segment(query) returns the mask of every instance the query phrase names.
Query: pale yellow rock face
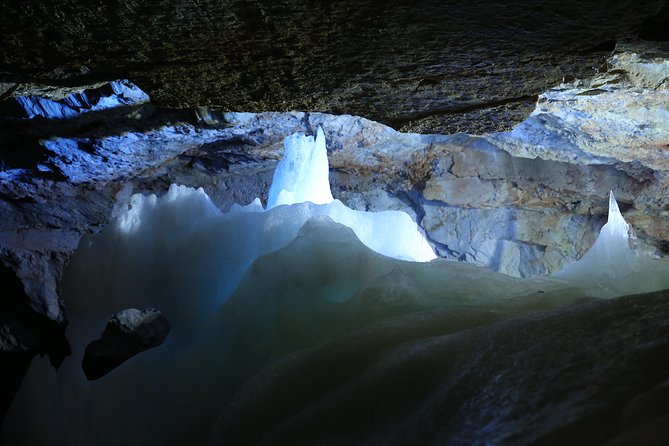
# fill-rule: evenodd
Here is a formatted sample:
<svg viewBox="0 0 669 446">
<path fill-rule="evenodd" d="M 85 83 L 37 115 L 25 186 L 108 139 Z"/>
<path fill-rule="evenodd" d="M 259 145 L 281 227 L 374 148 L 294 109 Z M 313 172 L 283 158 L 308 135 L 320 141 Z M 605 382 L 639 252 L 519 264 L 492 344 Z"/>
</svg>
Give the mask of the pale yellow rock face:
<svg viewBox="0 0 669 446">
<path fill-rule="evenodd" d="M 464 178 L 442 178 L 432 179 L 427 183 L 423 196 L 428 200 L 443 200 L 445 196 L 448 203 L 455 206 L 466 207 L 480 207 L 495 202 L 496 189 L 491 182 L 483 182 L 476 177 L 466 177 Z"/>
<path fill-rule="evenodd" d="M 587 164 L 637 163 L 654 171 L 664 172 L 669 170 L 669 72 L 669 60 L 666 54 L 658 54 L 654 57 L 641 55 L 629 47 L 622 52 L 614 54 L 609 60 L 609 70 L 593 78 L 560 85 L 539 96 L 536 109 L 529 118 L 510 132 L 489 135 L 488 140 L 514 155 L 526 157 L 538 157 Z"/>
<path fill-rule="evenodd" d="M 627 48 L 625 45 L 620 45 L 621 52 L 615 54 L 610 57 L 608 63 L 611 70 L 618 70 L 622 71 L 626 74 L 627 78 L 634 86 L 649 89 L 665 89 L 669 88 L 669 61 L 661 52 L 656 54 L 652 47 L 642 48 L 640 44 L 636 44 L 636 48 L 632 47 Z"/>
</svg>

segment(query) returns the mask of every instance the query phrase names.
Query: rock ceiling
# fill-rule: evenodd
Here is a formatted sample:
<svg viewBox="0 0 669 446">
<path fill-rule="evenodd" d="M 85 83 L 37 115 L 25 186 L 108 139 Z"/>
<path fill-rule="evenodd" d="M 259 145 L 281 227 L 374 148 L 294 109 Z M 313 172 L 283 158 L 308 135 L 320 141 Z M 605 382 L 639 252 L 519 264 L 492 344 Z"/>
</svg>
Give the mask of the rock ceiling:
<svg viewBox="0 0 669 446">
<path fill-rule="evenodd" d="M 20 84 L 81 85 L 127 77 L 148 93 L 156 104 L 173 107 L 208 105 L 239 111 L 279 111 L 298 110 L 353 114 L 373 119 L 406 131 L 449 133 L 464 131 L 471 133 L 507 130 L 530 113 L 538 94 L 563 81 L 590 76 L 599 68 L 618 41 L 642 35 L 655 40 L 667 38 L 662 18 L 667 15 L 666 0 L 643 1 L 569 0 L 545 1 L 521 0 L 472 2 L 468 0 L 411 2 L 398 0 L 313 2 L 309 1 L 191 0 L 109 1 L 58 0 L 53 2 L 27 1 L 12 9 L 4 9 L 0 21 L 4 43 L 0 55 L 0 91 L 8 94 Z"/>
</svg>

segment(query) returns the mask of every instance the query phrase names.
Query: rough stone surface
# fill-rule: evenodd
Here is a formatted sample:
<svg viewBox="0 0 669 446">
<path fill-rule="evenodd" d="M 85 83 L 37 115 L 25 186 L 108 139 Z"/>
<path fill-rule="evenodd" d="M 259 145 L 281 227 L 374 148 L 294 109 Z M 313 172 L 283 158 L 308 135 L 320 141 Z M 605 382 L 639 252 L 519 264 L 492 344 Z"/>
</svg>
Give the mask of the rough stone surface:
<svg viewBox="0 0 669 446">
<path fill-rule="evenodd" d="M 0 80 L 10 87 L 37 82 L 54 86 L 82 85 L 120 78 L 131 78 L 160 105 L 186 107 L 209 105 L 231 110 L 264 111 L 304 110 L 361 115 L 407 131 L 450 133 L 464 131 L 477 134 L 508 129 L 528 114 L 537 95 L 566 79 L 587 77 L 600 67 L 616 42 L 642 33 L 647 39 L 662 39 L 662 33 L 654 33 L 654 17 L 662 24 L 664 0 L 637 1 L 561 0 L 538 3 L 532 0 L 474 1 L 339 1 L 315 4 L 309 1 L 182 0 L 114 1 L 55 0 L 47 3 L 34 0 L 6 6 L 0 19 L 4 45 L 0 54 Z"/>
<path fill-rule="evenodd" d="M 97 379 L 103 376 L 130 358 L 148 349 L 161 345 L 169 334 L 171 327 L 169 321 L 156 309 L 150 308 L 145 310 L 127 309 L 113 315 L 99 339 L 91 342 L 86 348 L 82 364 L 83 371 L 89 380 Z"/>
<path fill-rule="evenodd" d="M 149 96 L 133 84 L 125 80 L 121 80 L 91 86 L 87 88 L 69 89 L 65 88 L 49 89 L 30 84 L 16 87 L 11 94 L 0 103 L 0 114 L 7 117 L 14 117 L 18 119 L 33 119 L 39 117 L 50 119 L 68 119 L 89 111 L 103 110 L 124 105 L 133 105 L 149 101 Z"/>
<path fill-rule="evenodd" d="M 594 77 L 560 85 L 541 95 L 537 107 L 530 117 L 510 132 L 490 135 L 488 139 L 494 144 L 515 155 L 532 158 L 536 157 L 592 164 L 611 164 L 616 162 L 637 163 L 641 167 L 662 171 L 669 169 L 669 129 L 666 124 L 669 119 L 669 52 L 656 49 L 647 54 L 638 52 L 647 50 L 646 46 L 636 47 L 630 45 L 621 47 L 621 52 L 609 58 L 609 70 Z"/>
<path fill-rule="evenodd" d="M 454 333 L 435 330 L 439 314 L 413 315 L 381 323 L 325 345 L 284 357 L 250 378 L 218 421 L 218 438 L 240 444 L 429 444 L 470 445 L 474 444 L 545 445 L 559 444 L 592 445 L 615 440 L 612 444 L 665 444 L 667 436 L 655 436 L 666 432 L 667 405 L 661 402 L 666 386 L 669 346 L 669 332 L 665 323 L 669 317 L 668 292 L 619 298 L 609 301 L 583 301 L 555 311 L 500 322 Z M 323 428 L 336 419 L 336 429 Z"/>
<path fill-rule="evenodd" d="M 32 300 L 26 294 L 25 286 L 31 284 L 28 278 L 22 277 L 23 281 L 17 276 L 15 267 L 8 263 L 6 258 L 0 257 L 0 416 L 1 420 L 4 416 L 5 412 L 10 403 L 33 356 L 37 353 L 48 354 L 53 365 L 58 366 L 70 351 L 69 346 L 65 338 L 63 325 L 47 318 L 41 313 L 36 312 L 31 306 Z M 36 267 L 32 277 L 39 273 L 40 269 Z M 58 267 L 58 262 L 47 267 Z M 41 259 L 42 263 L 46 263 L 46 259 Z M 24 271 L 27 265 L 23 264 Z M 38 284 L 41 278 L 37 278 Z"/>
</svg>

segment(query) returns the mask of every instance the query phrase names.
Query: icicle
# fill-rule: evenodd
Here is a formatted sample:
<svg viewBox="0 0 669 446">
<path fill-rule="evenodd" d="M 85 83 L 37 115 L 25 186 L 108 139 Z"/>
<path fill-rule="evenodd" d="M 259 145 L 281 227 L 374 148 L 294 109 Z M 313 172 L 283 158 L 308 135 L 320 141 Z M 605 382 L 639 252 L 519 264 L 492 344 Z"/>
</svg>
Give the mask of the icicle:
<svg viewBox="0 0 669 446">
<path fill-rule="evenodd" d="M 600 237 L 613 238 L 619 243 L 628 241 L 630 228 L 628 223 L 624 219 L 620 211 L 616 200 L 612 190 L 610 191 L 609 200 L 608 220 L 600 232 Z M 613 240 L 609 240 L 611 243 Z"/>
</svg>

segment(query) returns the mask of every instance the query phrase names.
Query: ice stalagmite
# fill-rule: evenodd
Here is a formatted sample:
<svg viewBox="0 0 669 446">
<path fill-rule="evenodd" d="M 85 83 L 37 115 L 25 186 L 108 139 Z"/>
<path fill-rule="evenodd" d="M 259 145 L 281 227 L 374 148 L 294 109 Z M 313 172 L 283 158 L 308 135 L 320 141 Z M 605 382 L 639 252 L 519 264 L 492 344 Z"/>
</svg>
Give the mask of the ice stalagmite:
<svg viewBox="0 0 669 446">
<path fill-rule="evenodd" d="M 612 190 L 609 195 L 609 206 L 607 223 L 602 228 L 594 244 L 578 261 L 568 265 L 554 276 L 568 279 L 572 281 L 589 282 L 596 286 L 601 283 L 610 283 L 629 269 L 630 256 L 628 226 L 621 214 Z"/>
<path fill-rule="evenodd" d="M 293 217 L 286 217 L 290 220 L 297 218 L 302 224 L 311 217 L 328 216 L 336 222 L 351 228 L 362 242 L 376 252 L 399 259 L 423 262 L 435 259 L 436 255 L 408 214 L 397 211 L 388 211 L 375 213 L 352 210 L 338 200 L 334 200 L 330 190 L 328 162 L 325 137 L 322 128 L 318 127 L 316 138 L 299 133 L 286 137 L 284 156 L 276 168 L 269 193 L 267 207 L 268 212 L 290 213 Z M 300 205 L 289 211 L 276 209 L 282 205 Z"/>
<path fill-rule="evenodd" d="M 594 272 L 595 271 L 611 276 L 621 273 L 628 269 L 632 254 L 629 244 L 629 234 L 630 228 L 621 213 L 614 195 L 611 190 L 609 197 L 608 219 L 606 224 L 601 228 L 600 233 L 595 242 L 588 252 L 577 262 L 568 266 L 563 272 L 575 273 L 577 270 Z"/>
<path fill-rule="evenodd" d="M 657 261 L 630 247 L 630 236 L 631 230 L 621 213 L 612 190 L 609 196 L 609 207 L 607 223 L 601 228 L 600 233 L 593 245 L 582 258 L 566 267 L 553 277 L 565 279 L 586 287 L 590 290 L 590 294 L 602 297 L 609 297 L 658 290 L 669 286 L 669 278 L 665 262 Z"/>
<path fill-rule="evenodd" d="M 310 202 L 316 204 L 326 204 L 333 201 L 329 183 L 329 170 L 324 132 L 319 126 L 316 137 L 299 134 L 294 134 L 286 138 L 284 145 L 285 149 L 284 156 L 276 168 L 269 193 L 267 210 L 277 206 L 305 202 Z"/>
</svg>

